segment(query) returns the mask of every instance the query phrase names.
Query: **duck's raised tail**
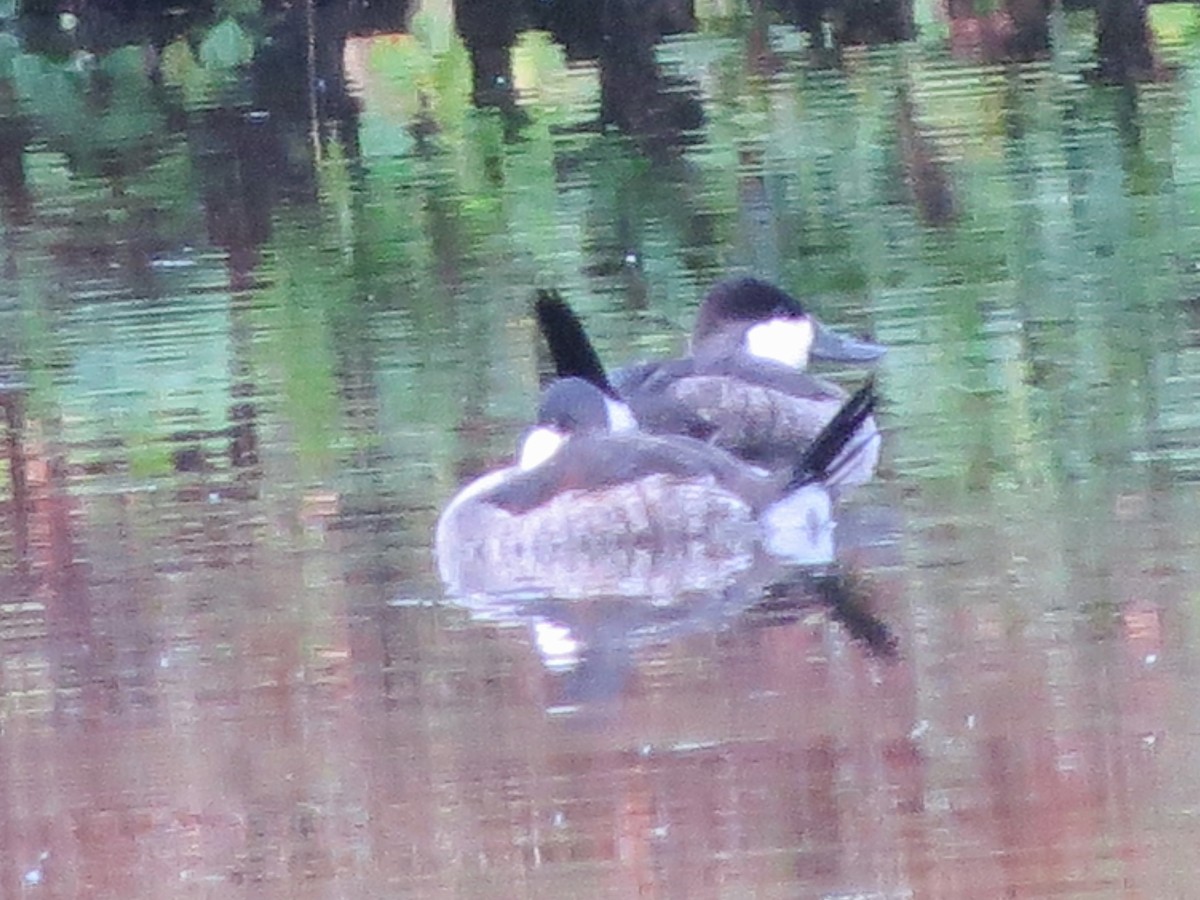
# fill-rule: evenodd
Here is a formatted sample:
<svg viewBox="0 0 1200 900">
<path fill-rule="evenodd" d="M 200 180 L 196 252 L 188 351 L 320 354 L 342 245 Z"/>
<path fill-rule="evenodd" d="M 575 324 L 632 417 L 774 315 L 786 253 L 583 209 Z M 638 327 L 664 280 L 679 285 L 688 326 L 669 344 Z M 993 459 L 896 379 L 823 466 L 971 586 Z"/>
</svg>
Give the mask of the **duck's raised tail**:
<svg viewBox="0 0 1200 900">
<path fill-rule="evenodd" d="M 555 289 L 542 289 L 537 292 L 535 308 L 540 330 L 547 342 L 555 365 L 556 373 L 560 378 L 578 377 L 592 384 L 611 398 L 616 399 L 618 395 L 610 383 L 604 368 L 579 319 Z"/>
<path fill-rule="evenodd" d="M 857 454 L 864 451 L 865 444 L 880 439 L 877 430 L 872 426 L 863 427 L 874 411 L 878 400 L 874 378 L 870 377 L 845 403 L 816 437 L 797 464 L 786 489 L 790 491 L 816 482 L 837 485 L 841 471 L 852 464 Z"/>
</svg>

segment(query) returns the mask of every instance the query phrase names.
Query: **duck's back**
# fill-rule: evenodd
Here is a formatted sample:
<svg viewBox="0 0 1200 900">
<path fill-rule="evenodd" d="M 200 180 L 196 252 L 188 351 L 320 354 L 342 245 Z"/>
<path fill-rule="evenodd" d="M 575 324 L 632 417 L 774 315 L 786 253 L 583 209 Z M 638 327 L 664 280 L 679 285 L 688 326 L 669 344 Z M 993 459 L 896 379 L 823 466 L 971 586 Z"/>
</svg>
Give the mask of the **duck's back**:
<svg viewBox="0 0 1200 900">
<path fill-rule="evenodd" d="M 619 383 L 643 429 L 660 434 L 685 434 L 721 447 L 744 461 L 772 469 L 788 467 L 832 419 L 847 397 L 838 386 L 802 371 L 738 355 L 707 361 L 688 358 L 636 369 Z M 874 422 L 863 433 L 874 430 Z"/>
<path fill-rule="evenodd" d="M 612 571 L 613 559 L 641 560 L 646 563 L 687 558 L 722 569 L 744 565 L 758 537 L 754 504 L 742 491 L 753 478 L 740 464 L 707 446 L 685 439 L 633 434 L 574 439 L 548 462 L 528 472 L 514 471 L 461 504 L 448 508 L 437 526 L 437 556 L 444 581 L 458 587 L 479 583 L 486 574 L 488 583 L 533 587 L 548 580 L 560 584 L 573 571 L 586 583 L 596 582 L 595 570 Z"/>
</svg>

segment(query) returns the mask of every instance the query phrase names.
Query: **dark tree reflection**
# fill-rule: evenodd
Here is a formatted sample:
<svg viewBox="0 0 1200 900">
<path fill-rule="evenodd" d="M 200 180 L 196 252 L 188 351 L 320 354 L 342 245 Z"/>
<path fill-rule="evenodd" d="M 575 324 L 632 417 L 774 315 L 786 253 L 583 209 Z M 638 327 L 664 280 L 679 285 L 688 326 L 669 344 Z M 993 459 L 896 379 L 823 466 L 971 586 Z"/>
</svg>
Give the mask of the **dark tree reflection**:
<svg viewBox="0 0 1200 900">
<path fill-rule="evenodd" d="M 1097 0 L 1097 50 L 1099 57 L 1099 74 L 1102 79 L 1114 82 L 1132 80 L 1151 80 L 1160 73 L 1151 49 L 1151 39 L 1147 19 L 1147 0 Z"/>
<path fill-rule="evenodd" d="M 912 0 L 801 0 L 773 0 L 771 4 L 788 20 L 810 34 L 810 42 L 814 47 L 830 49 L 839 46 L 858 44 L 878 44 L 909 40 L 915 35 Z"/>
</svg>

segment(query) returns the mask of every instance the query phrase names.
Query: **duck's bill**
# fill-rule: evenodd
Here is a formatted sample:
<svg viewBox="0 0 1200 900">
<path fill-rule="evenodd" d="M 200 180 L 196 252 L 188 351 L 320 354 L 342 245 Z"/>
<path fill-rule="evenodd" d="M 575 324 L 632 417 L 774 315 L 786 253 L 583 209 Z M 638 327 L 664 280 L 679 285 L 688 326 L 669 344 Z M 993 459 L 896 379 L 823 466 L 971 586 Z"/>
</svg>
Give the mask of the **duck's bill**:
<svg viewBox="0 0 1200 900">
<path fill-rule="evenodd" d="M 812 357 L 828 361 L 849 362 L 872 362 L 883 356 L 887 348 L 883 345 L 838 334 L 817 322 L 811 352 Z"/>
</svg>

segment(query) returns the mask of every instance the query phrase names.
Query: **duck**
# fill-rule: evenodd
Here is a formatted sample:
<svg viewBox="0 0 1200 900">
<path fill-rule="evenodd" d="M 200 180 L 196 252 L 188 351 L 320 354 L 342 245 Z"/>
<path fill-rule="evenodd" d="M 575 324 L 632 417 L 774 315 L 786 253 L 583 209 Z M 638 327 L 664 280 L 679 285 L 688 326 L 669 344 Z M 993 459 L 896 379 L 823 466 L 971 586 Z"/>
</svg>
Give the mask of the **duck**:
<svg viewBox="0 0 1200 900">
<path fill-rule="evenodd" d="M 601 390 L 610 404 L 647 433 L 684 435 L 713 444 L 754 465 L 771 470 L 786 469 L 795 458 L 797 448 L 811 443 L 847 400 L 846 390 L 806 371 L 811 358 L 868 364 L 885 355 L 885 346 L 840 335 L 823 325 L 797 298 L 769 282 L 750 276 L 719 281 L 706 295 L 698 311 L 687 356 L 632 365 L 608 375 L 577 316 L 556 290 L 538 290 L 535 306 L 539 326 L 548 343 L 558 377 L 583 377 Z M 845 485 L 870 481 L 878 462 L 880 439 L 876 420 L 868 415 L 861 424 L 854 468 L 842 473 Z"/>
<path fill-rule="evenodd" d="M 825 540 L 832 529 L 831 491 L 845 475 L 847 446 L 873 411 L 877 399 L 872 379 L 861 387 L 787 469 L 765 473 L 715 446 L 685 435 L 656 435 L 636 430 L 617 430 L 606 394 L 585 378 L 569 377 L 553 381 L 541 395 L 535 424 L 523 437 L 512 463 L 469 482 L 446 504 L 435 526 L 435 551 L 439 572 L 450 593 L 540 590 L 576 592 L 629 579 L 634 569 L 680 572 L 682 563 L 698 583 L 674 585 L 675 590 L 705 589 L 745 567 L 757 552 L 789 544 L 775 533 L 807 531 L 805 541 Z"/>
</svg>

